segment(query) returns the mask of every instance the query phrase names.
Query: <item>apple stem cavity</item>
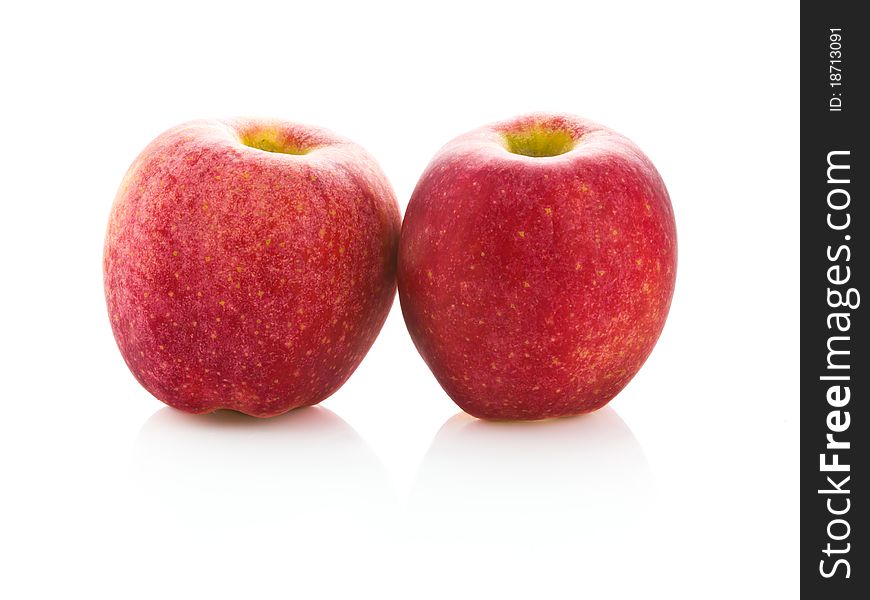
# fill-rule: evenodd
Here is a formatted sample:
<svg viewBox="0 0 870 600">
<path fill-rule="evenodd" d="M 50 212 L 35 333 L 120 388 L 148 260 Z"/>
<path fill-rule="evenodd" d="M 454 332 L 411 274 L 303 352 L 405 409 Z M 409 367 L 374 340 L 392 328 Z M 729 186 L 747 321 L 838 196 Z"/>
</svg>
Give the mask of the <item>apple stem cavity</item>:
<svg viewBox="0 0 870 600">
<path fill-rule="evenodd" d="M 250 131 L 244 132 L 240 135 L 240 142 L 246 146 L 267 152 L 297 155 L 304 155 L 310 152 L 313 148 L 310 146 L 303 145 L 289 139 L 280 130 L 268 128 L 270 129 L 255 129 Z"/>
<path fill-rule="evenodd" d="M 502 132 L 507 149 L 510 153 L 532 157 L 552 157 L 567 153 L 575 147 L 577 142 L 571 132 L 566 129 L 555 127 L 549 127 L 541 125 L 535 125 L 518 130 Z"/>
</svg>

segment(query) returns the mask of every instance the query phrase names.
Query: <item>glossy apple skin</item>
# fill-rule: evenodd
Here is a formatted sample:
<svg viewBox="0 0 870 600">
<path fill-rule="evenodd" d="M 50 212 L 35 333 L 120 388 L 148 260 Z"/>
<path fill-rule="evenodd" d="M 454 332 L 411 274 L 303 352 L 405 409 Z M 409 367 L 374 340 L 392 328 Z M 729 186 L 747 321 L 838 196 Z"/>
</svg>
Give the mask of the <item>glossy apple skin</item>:
<svg viewBox="0 0 870 600">
<path fill-rule="evenodd" d="M 238 119 L 193 121 L 164 132 L 143 151 L 126 173 L 111 210 L 104 250 L 105 295 L 113 332 L 122 356 L 138 381 L 160 401 L 193 414 L 225 408 L 264 418 L 323 401 L 347 380 L 370 348 L 386 318 L 395 294 L 395 265 L 400 226 L 399 210 L 391 186 L 373 159 L 359 146 L 324 129 L 276 121 Z M 315 148 L 303 156 L 270 152 L 243 145 L 240 135 L 264 127 L 293 142 Z"/>
<path fill-rule="evenodd" d="M 402 312 L 416 347 L 448 395 L 465 411 L 480 418 L 499 420 L 531 420 L 573 415 L 601 408 L 627 384 L 649 356 L 663 328 L 674 290 L 677 258 L 676 223 L 666 186 L 650 160 L 628 139 L 596 123 L 571 115 L 533 114 L 489 125 L 454 139 L 438 152 L 420 179 L 407 208 L 400 241 L 398 281 Z M 529 157 L 507 151 L 502 133 L 534 126 L 567 128 L 578 143 L 573 150 L 555 157 Z"/>
</svg>

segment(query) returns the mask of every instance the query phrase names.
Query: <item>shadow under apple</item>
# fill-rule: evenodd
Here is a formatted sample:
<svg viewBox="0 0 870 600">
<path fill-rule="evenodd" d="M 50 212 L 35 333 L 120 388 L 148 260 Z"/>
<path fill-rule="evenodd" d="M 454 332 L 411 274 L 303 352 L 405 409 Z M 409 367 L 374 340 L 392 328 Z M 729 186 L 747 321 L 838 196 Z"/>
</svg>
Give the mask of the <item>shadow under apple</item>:
<svg viewBox="0 0 870 600">
<path fill-rule="evenodd" d="M 345 421 L 327 409 L 320 407 L 298 409 L 277 417 L 263 420 L 230 411 L 220 411 L 206 415 L 191 415 L 166 407 L 157 411 L 142 427 L 135 444 L 130 473 L 139 492 L 154 508 L 194 525 L 248 528 L 267 525 L 299 535 L 339 535 L 349 527 L 376 524 L 389 517 L 389 508 L 396 502 L 382 465 L 366 443 Z"/>
<path fill-rule="evenodd" d="M 653 481 L 643 450 L 628 427 L 610 406 L 592 413 L 575 417 L 537 422 L 506 423 L 482 421 L 460 413 L 449 419 L 440 429 L 422 463 L 410 499 L 410 527 L 414 534 L 436 539 L 556 541 L 579 540 L 589 533 L 630 532 L 633 523 L 643 520 L 653 496 Z"/>
</svg>

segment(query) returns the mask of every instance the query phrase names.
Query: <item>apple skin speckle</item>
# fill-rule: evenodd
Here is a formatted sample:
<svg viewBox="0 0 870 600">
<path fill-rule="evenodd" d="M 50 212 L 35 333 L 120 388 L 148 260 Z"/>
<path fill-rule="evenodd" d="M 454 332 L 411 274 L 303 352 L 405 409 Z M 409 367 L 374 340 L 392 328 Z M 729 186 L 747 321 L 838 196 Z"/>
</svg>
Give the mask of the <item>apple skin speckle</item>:
<svg viewBox="0 0 870 600">
<path fill-rule="evenodd" d="M 361 147 L 324 129 L 272 120 L 232 119 L 193 121 L 168 130 L 146 147 L 125 175 L 113 205 L 106 234 L 103 265 L 106 302 L 115 339 L 123 357 L 136 379 L 153 395 L 170 406 L 195 414 L 230 409 L 263 418 L 320 402 L 337 390 L 356 369 L 381 329 L 394 298 L 400 214 L 393 190 L 374 160 Z"/>
<path fill-rule="evenodd" d="M 404 319 L 416 347 L 447 394 L 464 410 L 475 417 L 496 420 L 533 420 L 574 415 L 599 409 L 623 389 L 649 356 L 663 328 L 674 290 L 677 260 L 676 225 L 667 189 L 653 164 L 630 140 L 596 123 L 570 115 L 537 113 L 489 125 L 458 137 L 439 151 L 420 178 L 409 204 L 402 229 L 398 270 L 398 287 Z M 558 131 L 558 155 L 546 154 L 555 143 L 533 137 L 547 131 Z M 511 152 L 505 133 L 531 148 L 529 156 Z M 566 152 L 564 131 L 574 140 Z"/>
</svg>

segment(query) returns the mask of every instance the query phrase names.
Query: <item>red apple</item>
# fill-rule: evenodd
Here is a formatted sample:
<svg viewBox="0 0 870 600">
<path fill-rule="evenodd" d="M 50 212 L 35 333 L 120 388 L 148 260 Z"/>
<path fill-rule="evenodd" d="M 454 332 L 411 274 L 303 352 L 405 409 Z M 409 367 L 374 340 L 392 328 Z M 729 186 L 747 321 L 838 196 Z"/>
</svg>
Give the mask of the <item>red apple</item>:
<svg viewBox="0 0 870 600">
<path fill-rule="evenodd" d="M 448 395 L 465 411 L 482 419 L 527 420 L 573 415 L 601 408 L 627 384 L 648 357 L 663 328 L 674 289 L 677 255 L 675 222 L 667 190 L 653 164 L 630 140 L 603 126 L 573 115 L 532 114 L 488 125 L 454 139 L 439 151 L 418 182 L 405 215 L 399 251 L 398 282 L 403 315 L 416 347 Z"/>
<path fill-rule="evenodd" d="M 168 405 L 196 414 L 227 408 L 263 418 L 322 401 L 339 388 L 359 365 L 384 323 L 395 293 L 395 263 L 401 218 L 392 188 L 372 157 L 355 144 L 324 129 L 273 120 L 236 119 L 194 121 L 168 130 L 146 147 L 127 172 L 111 210 L 104 250 L 105 295 L 115 338 L 129 369 L 146 389 Z"/>
</svg>

